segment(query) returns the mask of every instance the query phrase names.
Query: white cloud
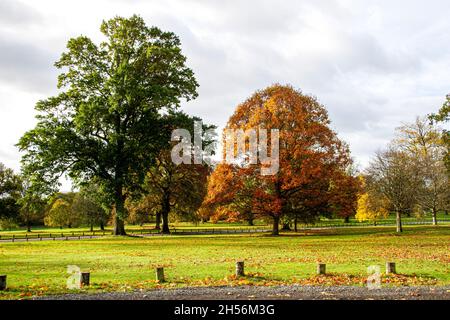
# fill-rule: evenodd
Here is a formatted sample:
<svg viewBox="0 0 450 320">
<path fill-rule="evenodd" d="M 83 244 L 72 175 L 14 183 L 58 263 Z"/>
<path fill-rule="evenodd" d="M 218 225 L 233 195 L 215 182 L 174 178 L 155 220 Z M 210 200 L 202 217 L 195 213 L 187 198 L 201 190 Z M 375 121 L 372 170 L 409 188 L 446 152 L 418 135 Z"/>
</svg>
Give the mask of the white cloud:
<svg viewBox="0 0 450 320">
<path fill-rule="evenodd" d="M 75 1 L 19 1 L 3 0 L 0 6 L 0 140 L 0 161 L 18 170 L 20 156 L 14 145 L 21 134 L 33 126 L 33 108 L 36 100 L 54 92 L 56 70 L 52 66 L 70 38 L 83 33 L 98 42 L 101 38 L 99 27 L 101 21 L 117 15 L 139 14 L 150 24 L 177 33 L 181 38 L 184 52 L 200 83 L 199 98 L 183 106 L 187 112 L 201 116 L 206 121 L 223 126 L 236 106 L 255 91 L 276 82 L 289 83 L 306 93 L 315 95 L 328 108 L 333 127 L 349 144 L 356 160 L 365 166 L 375 150 L 383 147 L 392 137 L 395 128 L 403 121 L 411 121 L 417 116 L 437 111 L 450 89 L 450 21 L 450 2 L 434 0 L 362 1 L 351 0 L 329 1 L 196 1 L 127 1 L 123 0 Z"/>
</svg>

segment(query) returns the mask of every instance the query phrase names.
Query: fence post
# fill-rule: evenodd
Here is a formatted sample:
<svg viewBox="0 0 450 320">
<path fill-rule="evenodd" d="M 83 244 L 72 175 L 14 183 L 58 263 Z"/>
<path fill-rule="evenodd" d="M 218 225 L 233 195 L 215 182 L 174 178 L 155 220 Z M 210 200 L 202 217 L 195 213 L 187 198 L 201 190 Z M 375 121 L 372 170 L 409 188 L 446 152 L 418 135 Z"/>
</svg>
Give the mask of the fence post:
<svg viewBox="0 0 450 320">
<path fill-rule="evenodd" d="M 90 284 L 90 273 L 88 272 L 82 272 L 81 275 L 80 280 L 80 284 L 83 288 L 85 286 L 89 286 Z"/>
<path fill-rule="evenodd" d="M 0 275 L 0 291 L 5 290 L 7 286 L 7 276 L 5 275 Z"/>
<path fill-rule="evenodd" d="M 236 276 L 238 277 L 245 276 L 244 267 L 244 261 L 237 261 L 236 264 Z"/>
<path fill-rule="evenodd" d="M 162 267 L 157 267 L 156 270 L 156 280 L 161 283 L 164 282 L 165 282 L 164 272 L 164 268 Z"/>
<path fill-rule="evenodd" d="M 317 266 L 317 273 L 318 275 L 322 275 L 326 274 L 326 264 L 320 263 L 318 263 Z"/>
<path fill-rule="evenodd" d="M 396 264 L 393 262 L 386 262 L 386 274 L 396 274 Z"/>
</svg>

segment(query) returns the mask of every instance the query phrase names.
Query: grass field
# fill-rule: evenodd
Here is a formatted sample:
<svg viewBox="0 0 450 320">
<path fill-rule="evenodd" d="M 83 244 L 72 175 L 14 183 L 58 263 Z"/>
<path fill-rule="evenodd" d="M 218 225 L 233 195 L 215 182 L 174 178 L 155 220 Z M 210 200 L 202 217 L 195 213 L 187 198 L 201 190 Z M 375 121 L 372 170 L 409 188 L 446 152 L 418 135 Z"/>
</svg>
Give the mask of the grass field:
<svg viewBox="0 0 450 320">
<path fill-rule="evenodd" d="M 89 227 L 64 228 L 60 228 L 41 226 L 33 226 L 31 232 L 27 232 L 25 227 L 16 228 L 8 230 L 0 230 L 0 237 L 4 237 L 13 235 L 22 236 L 26 234 L 30 235 L 54 233 L 56 234 L 61 233 L 68 234 L 72 233 L 87 232 L 91 231 Z M 233 223 L 220 221 L 216 223 L 209 222 L 194 224 L 191 222 L 174 222 L 170 224 L 170 228 L 183 229 L 203 229 L 210 228 L 225 229 L 230 228 L 234 229 L 239 228 L 251 228 L 246 222 L 235 222 Z M 306 227 L 337 226 L 366 226 L 370 227 L 374 224 L 370 222 L 360 222 L 353 218 L 349 219 L 349 223 L 344 223 L 342 219 L 328 219 L 323 217 L 314 224 L 298 224 L 298 228 Z M 426 222 L 431 224 L 432 218 L 430 214 L 420 218 L 403 216 L 402 220 L 404 224 Z M 150 223 L 142 226 L 134 225 L 126 225 L 127 231 L 131 233 L 135 230 L 150 229 L 154 229 L 154 223 Z M 439 224 L 450 224 L 450 216 L 440 212 L 437 216 Z M 378 225 L 388 224 L 395 225 L 395 214 L 390 216 L 377 222 Z M 271 223 L 263 220 L 258 219 L 254 221 L 254 227 L 259 227 L 263 226 L 269 228 L 273 227 Z M 107 226 L 105 229 L 106 232 L 112 232 L 112 226 Z M 99 232 L 100 230 L 97 225 L 93 231 Z"/>
<path fill-rule="evenodd" d="M 380 265 L 383 271 L 385 261 L 396 261 L 399 276 L 383 276 L 383 284 L 388 285 L 450 285 L 450 226 L 405 227 L 405 233 L 396 235 L 393 227 L 359 228 L 318 230 L 295 234 L 289 233 L 276 237 L 264 235 L 159 236 L 144 238 L 122 237 L 107 237 L 99 239 L 72 241 L 52 241 L 13 243 L 0 243 L 0 273 L 8 276 L 8 290 L 0 292 L 0 298 L 26 298 L 31 296 L 66 292 L 67 265 L 78 265 L 82 270 L 91 272 L 91 286 L 80 291 L 116 291 L 164 287 L 226 285 L 273 285 L 290 283 L 332 285 L 348 284 L 355 285 L 365 285 L 367 266 Z M 245 260 L 248 277 L 237 280 L 233 275 L 236 260 Z M 164 266 L 168 283 L 160 284 L 155 281 L 154 270 L 155 266 Z M 320 261 L 327 264 L 327 276 L 315 276 L 315 264 Z"/>
</svg>

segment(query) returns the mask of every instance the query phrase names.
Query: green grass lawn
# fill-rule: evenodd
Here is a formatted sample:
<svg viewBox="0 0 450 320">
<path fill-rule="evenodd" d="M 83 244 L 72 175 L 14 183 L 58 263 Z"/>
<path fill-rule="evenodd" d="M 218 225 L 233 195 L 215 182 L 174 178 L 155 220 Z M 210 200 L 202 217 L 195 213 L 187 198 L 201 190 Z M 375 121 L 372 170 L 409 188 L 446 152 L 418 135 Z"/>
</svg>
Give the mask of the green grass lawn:
<svg viewBox="0 0 450 320">
<path fill-rule="evenodd" d="M 176 222 L 170 224 L 170 228 L 183 229 L 199 229 L 216 228 L 225 229 L 230 228 L 234 229 L 239 228 L 248 228 L 266 226 L 270 227 L 272 226 L 263 221 L 255 221 L 255 226 L 250 226 L 245 223 L 237 222 L 233 223 L 225 222 L 212 223 L 210 222 L 195 224 L 191 222 Z M 8 230 L 0 230 L 0 236 L 13 235 L 11 234 L 20 235 L 28 234 L 30 235 L 42 233 L 48 234 L 49 233 L 67 233 L 90 232 L 90 228 L 85 226 L 84 227 L 68 228 L 60 228 L 41 226 L 32 227 L 31 232 L 27 232 L 26 228 L 24 227 Z M 155 225 L 153 224 L 144 224 L 143 226 L 135 225 L 126 225 L 126 229 L 129 233 L 135 230 L 148 229 L 154 229 Z M 112 231 L 112 226 L 106 226 L 105 231 Z M 94 231 L 99 232 L 100 230 L 98 226 L 95 226 Z"/>
<path fill-rule="evenodd" d="M 339 284 L 363 285 L 367 276 L 366 271 L 369 265 L 380 265 L 383 271 L 386 260 L 396 262 L 399 276 L 383 276 L 383 283 L 390 285 L 450 285 L 450 226 L 405 227 L 405 233 L 396 235 L 393 227 L 387 227 L 316 230 L 305 233 L 286 233 L 279 237 L 273 237 L 261 234 L 247 235 L 169 236 L 157 236 L 146 238 L 120 237 L 106 237 L 99 239 L 72 241 L 52 241 L 12 243 L 0 243 L 0 273 L 8 276 L 8 290 L 0 293 L 0 298 L 17 298 L 45 294 L 68 292 L 65 288 L 67 265 L 78 265 L 82 270 L 91 272 L 91 287 L 80 291 L 114 291 L 195 285 L 272 285 L 289 283 L 334 285 Z M 236 260 L 244 260 L 248 278 L 236 279 L 232 276 Z M 154 270 L 155 266 L 164 266 L 168 283 L 160 284 L 155 281 Z M 315 264 L 320 261 L 327 264 L 328 276 L 315 276 Z"/>
<path fill-rule="evenodd" d="M 41 233 L 49 234 L 50 233 L 65 233 L 89 232 L 91 228 L 84 226 L 85 227 L 69 228 L 61 228 L 41 226 L 33 226 L 31 232 L 28 233 L 25 227 L 22 227 L 9 230 L 0 230 L 0 236 L 15 235 L 26 235 L 24 234 L 35 235 Z M 170 228 L 183 229 L 197 229 L 216 228 L 221 229 L 234 228 L 253 228 L 245 222 L 230 222 L 220 221 L 216 223 L 209 222 L 194 224 L 191 222 L 176 222 L 170 223 Z M 348 224 L 344 223 L 343 219 L 328 219 L 321 216 L 321 219 L 314 224 L 306 224 L 299 223 L 297 228 L 317 226 L 351 226 L 355 225 L 368 226 L 372 226 L 374 223 L 366 222 L 360 222 L 353 218 L 350 219 Z M 413 216 L 409 217 L 405 216 L 402 219 L 404 223 L 415 222 L 432 222 L 431 214 L 423 217 L 419 218 Z M 150 229 L 154 229 L 154 223 L 148 223 L 142 226 L 134 225 L 125 225 L 128 232 L 133 232 L 133 230 Z M 271 222 L 260 219 L 255 219 L 253 227 L 266 227 L 271 228 L 272 226 Z M 450 224 L 450 215 L 447 215 L 442 212 L 437 216 L 441 224 Z M 378 225 L 387 224 L 395 224 L 395 215 L 390 215 L 388 218 L 379 220 Z M 111 232 L 112 228 L 111 226 L 107 226 L 105 231 Z M 95 226 L 94 230 L 98 232 L 100 230 L 98 226 Z"/>
</svg>

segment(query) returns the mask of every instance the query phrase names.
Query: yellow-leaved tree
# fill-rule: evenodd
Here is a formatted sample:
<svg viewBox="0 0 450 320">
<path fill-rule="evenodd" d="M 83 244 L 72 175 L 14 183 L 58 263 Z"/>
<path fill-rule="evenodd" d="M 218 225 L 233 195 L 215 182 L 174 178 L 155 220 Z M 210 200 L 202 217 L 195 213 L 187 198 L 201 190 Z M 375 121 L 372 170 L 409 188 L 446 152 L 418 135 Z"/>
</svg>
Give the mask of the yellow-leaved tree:
<svg viewBox="0 0 450 320">
<path fill-rule="evenodd" d="M 389 202 L 386 198 L 381 195 L 379 195 L 372 191 L 367 189 L 364 177 L 360 176 L 359 178 L 362 186 L 366 191 L 358 194 L 357 207 L 357 211 L 355 217 L 359 222 L 367 221 L 371 221 L 376 225 L 377 221 L 384 218 L 388 217 L 389 213 Z"/>
<path fill-rule="evenodd" d="M 58 227 L 62 228 L 63 227 L 71 227 L 72 223 L 71 214 L 72 216 L 71 204 L 67 201 L 60 198 L 55 201 L 52 206 L 48 213 L 44 219 L 44 222 L 46 226 Z"/>
</svg>

